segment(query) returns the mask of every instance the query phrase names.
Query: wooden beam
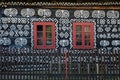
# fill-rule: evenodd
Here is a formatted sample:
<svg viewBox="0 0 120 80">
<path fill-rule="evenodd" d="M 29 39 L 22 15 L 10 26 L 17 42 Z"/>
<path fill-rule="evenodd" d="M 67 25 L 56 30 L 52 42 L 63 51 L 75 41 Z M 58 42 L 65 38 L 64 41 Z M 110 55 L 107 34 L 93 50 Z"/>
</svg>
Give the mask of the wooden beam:
<svg viewBox="0 0 120 80">
<path fill-rule="evenodd" d="M 44 8 L 54 8 L 59 9 L 57 8 L 62 9 L 73 9 L 82 10 L 80 9 L 86 10 L 84 9 L 89 10 L 91 9 L 94 10 L 92 9 L 97 10 L 102 10 L 100 9 L 104 10 L 105 9 L 118 10 L 120 9 L 120 6 L 73 6 L 75 7 L 71 6 L 73 7 L 69 6 L 44 6 Z"/>
<path fill-rule="evenodd" d="M 51 0 L 51 2 L 57 2 L 57 0 Z"/>
</svg>

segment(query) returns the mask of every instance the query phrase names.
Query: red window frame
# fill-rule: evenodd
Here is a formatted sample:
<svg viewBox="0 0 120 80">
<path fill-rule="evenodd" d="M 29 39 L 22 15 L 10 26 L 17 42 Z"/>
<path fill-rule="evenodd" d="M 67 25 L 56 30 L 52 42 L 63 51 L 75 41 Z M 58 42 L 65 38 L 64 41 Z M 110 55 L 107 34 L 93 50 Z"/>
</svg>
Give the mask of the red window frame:
<svg viewBox="0 0 120 80">
<path fill-rule="evenodd" d="M 53 22 L 33 22 L 34 28 L 34 49 L 54 49 L 55 47 L 55 23 Z M 37 31 L 38 33 L 37 28 L 39 25 L 42 25 L 43 29 L 42 33 L 43 35 L 42 34 L 43 38 L 43 41 L 42 39 L 43 43 L 42 44 L 44 45 L 39 45 L 37 44 L 37 40 L 40 39 L 36 36 L 38 36 L 37 33 Z M 47 33 L 46 28 L 47 25 L 50 25 L 52 29 L 51 28 L 52 32 L 51 30 L 52 38 L 51 37 L 52 40 L 52 45 L 46 45 L 47 40 L 46 33 Z"/>
<path fill-rule="evenodd" d="M 94 23 L 92 22 L 73 22 L 73 48 L 76 49 L 93 49 L 94 47 Z M 90 33 L 89 31 L 90 35 L 89 33 L 90 37 L 89 39 L 90 41 L 90 45 L 85 45 L 85 32 L 86 34 L 85 30 L 85 26 L 89 26 L 90 28 Z M 81 32 L 81 45 L 77 45 L 76 43 L 77 43 L 76 33 L 77 34 L 76 28 L 77 26 L 81 26 L 82 27 Z"/>
</svg>

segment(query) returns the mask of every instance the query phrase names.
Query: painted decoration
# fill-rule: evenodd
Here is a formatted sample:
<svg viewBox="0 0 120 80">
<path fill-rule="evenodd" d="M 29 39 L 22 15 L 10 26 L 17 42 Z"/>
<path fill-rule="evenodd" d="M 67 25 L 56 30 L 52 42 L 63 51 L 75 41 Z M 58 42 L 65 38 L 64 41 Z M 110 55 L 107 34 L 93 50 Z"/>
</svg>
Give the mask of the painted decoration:
<svg viewBox="0 0 120 80">
<path fill-rule="evenodd" d="M 9 38 L 3 38 L 4 42 L 3 45 L 10 45 L 11 43 L 11 39 Z"/>
<path fill-rule="evenodd" d="M 110 32 L 111 28 L 109 26 L 105 28 L 106 33 L 107 32 Z"/>
<path fill-rule="evenodd" d="M 1 37 L 0 40 L 0 45 L 3 45 L 4 41 Z"/>
<path fill-rule="evenodd" d="M 120 41 L 118 40 L 113 40 L 112 43 L 113 46 L 117 46 L 120 45 Z"/>
<path fill-rule="evenodd" d="M 35 10 L 31 8 L 25 8 L 21 10 L 21 15 L 24 17 L 31 17 L 35 15 Z"/>
<path fill-rule="evenodd" d="M 8 27 L 8 24 L 3 24 L 2 27 L 5 31 Z"/>
<path fill-rule="evenodd" d="M 13 17 L 17 15 L 18 14 L 18 10 L 15 8 L 6 8 L 4 11 L 4 13 L 6 16 Z"/>
<path fill-rule="evenodd" d="M 105 24 L 105 19 L 100 19 L 100 24 Z"/>
<path fill-rule="evenodd" d="M 111 24 L 116 24 L 117 22 L 117 20 L 115 19 L 111 19 Z"/>
<path fill-rule="evenodd" d="M 50 17 L 52 14 L 51 10 L 49 9 L 38 9 L 38 14 L 39 16 Z"/>
<path fill-rule="evenodd" d="M 100 45 L 104 47 L 109 46 L 110 42 L 107 40 L 101 40 L 100 43 Z"/>
<path fill-rule="evenodd" d="M 25 25 L 24 28 L 26 30 L 30 30 L 30 26 L 29 25 Z"/>
<path fill-rule="evenodd" d="M 102 27 L 98 27 L 100 28 L 97 28 L 97 32 L 103 32 L 103 28 Z"/>
<path fill-rule="evenodd" d="M 102 10 L 94 10 L 92 13 L 92 17 L 95 18 L 104 18 L 105 16 L 105 12 Z"/>
<path fill-rule="evenodd" d="M 68 10 L 57 10 L 55 14 L 57 18 L 58 16 L 60 18 L 61 17 L 68 18 L 69 16 L 70 15 Z"/>
<path fill-rule="evenodd" d="M 11 39 L 6 37 L 2 38 L 0 38 L 0 45 L 8 46 L 11 45 Z"/>
<path fill-rule="evenodd" d="M 9 33 L 10 36 L 13 37 L 15 33 L 14 32 L 12 29 Z"/>
<path fill-rule="evenodd" d="M 18 46 L 23 46 L 27 45 L 27 39 L 25 38 L 16 38 L 15 41 L 15 45 Z"/>
<path fill-rule="evenodd" d="M 33 27 L 34 27 L 32 23 L 35 21 L 39 22 L 43 21 L 48 22 L 55 22 L 55 26 L 56 30 L 55 29 L 56 39 L 56 48 L 59 49 L 63 46 L 66 50 L 67 52 L 67 49 L 72 49 L 73 45 L 72 33 L 72 23 L 75 22 L 93 22 L 94 24 L 94 48 L 107 47 L 115 48 L 113 47 L 118 46 L 120 45 L 116 41 L 120 39 L 120 33 L 119 35 L 120 30 L 119 25 L 120 27 L 119 11 L 117 10 L 77 10 L 61 9 L 43 8 L 23 8 L 25 7 L 16 8 L 12 7 L 14 8 L 5 8 L 1 9 L 4 11 L 3 13 L 5 17 L 2 17 L 1 15 L 0 22 L 0 45 L 4 45 L 23 46 L 27 46 L 27 43 L 30 42 L 31 42 L 31 46 L 28 45 L 32 49 L 34 45 L 33 40 Z M 9 38 L 10 43 L 4 41 L 4 38 Z M 19 43 L 20 41 L 24 43 L 25 41 L 25 45 Z M 14 40 L 14 43 L 11 42 L 11 40 Z"/>
<path fill-rule="evenodd" d="M 16 26 L 13 24 L 10 26 L 10 30 L 16 30 Z"/>
<path fill-rule="evenodd" d="M 119 18 L 119 12 L 118 11 L 110 10 L 108 11 L 107 12 L 107 17 L 110 18 Z"/>
<path fill-rule="evenodd" d="M 29 31 L 25 30 L 24 30 L 23 34 L 25 35 L 23 36 L 28 36 L 29 35 Z"/>
<path fill-rule="evenodd" d="M 45 15 L 44 14 L 44 9 L 39 9 L 38 11 L 38 15 L 41 16 Z"/>
<path fill-rule="evenodd" d="M 90 14 L 89 15 L 89 11 L 85 10 L 77 10 L 74 12 L 74 16 L 77 18 L 88 18 Z"/>
<path fill-rule="evenodd" d="M 69 45 L 69 41 L 67 40 L 60 40 L 59 43 L 62 47 L 68 46 Z"/>
<path fill-rule="evenodd" d="M 16 26 L 18 30 L 22 30 L 23 26 L 24 25 L 18 25 Z"/>
</svg>

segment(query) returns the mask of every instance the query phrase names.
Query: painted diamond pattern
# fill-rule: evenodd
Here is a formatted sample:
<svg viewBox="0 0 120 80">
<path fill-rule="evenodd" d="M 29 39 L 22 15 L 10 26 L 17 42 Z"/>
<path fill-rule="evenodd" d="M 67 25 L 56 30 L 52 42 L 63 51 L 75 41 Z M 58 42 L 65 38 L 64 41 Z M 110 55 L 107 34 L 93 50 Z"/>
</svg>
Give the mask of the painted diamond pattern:
<svg viewBox="0 0 120 80">
<path fill-rule="evenodd" d="M 16 30 L 16 27 L 13 23 L 10 27 L 11 30 Z"/>
<path fill-rule="evenodd" d="M 18 30 L 15 30 L 15 37 L 16 37 L 20 36 L 18 34 Z"/>
<path fill-rule="evenodd" d="M 26 30 L 30 30 L 30 26 L 29 25 L 25 25 L 24 28 Z"/>
<path fill-rule="evenodd" d="M 65 33 L 65 38 L 68 38 L 69 36 L 69 35 L 66 31 Z"/>
<path fill-rule="evenodd" d="M 2 26 L 0 26 L 0 31 L 2 28 Z"/>
<path fill-rule="evenodd" d="M 6 36 L 10 35 L 9 34 L 8 31 L 5 31 L 3 35 Z"/>
<path fill-rule="evenodd" d="M 18 32 L 20 36 L 23 36 L 24 32 L 21 30 Z"/>
<path fill-rule="evenodd" d="M 5 31 L 8 27 L 8 24 L 3 24 L 2 26 Z"/>
<path fill-rule="evenodd" d="M 9 35 L 13 37 L 15 33 L 13 33 L 15 32 L 11 30 L 9 33 Z"/>
<path fill-rule="evenodd" d="M 3 36 L 4 31 L 2 30 L 0 30 L 0 36 Z"/>
<path fill-rule="evenodd" d="M 21 30 L 23 26 L 24 25 L 17 25 L 18 30 Z"/>
<path fill-rule="evenodd" d="M 62 29 L 64 32 L 66 30 L 66 26 L 63 26 Z"/>
</svg>

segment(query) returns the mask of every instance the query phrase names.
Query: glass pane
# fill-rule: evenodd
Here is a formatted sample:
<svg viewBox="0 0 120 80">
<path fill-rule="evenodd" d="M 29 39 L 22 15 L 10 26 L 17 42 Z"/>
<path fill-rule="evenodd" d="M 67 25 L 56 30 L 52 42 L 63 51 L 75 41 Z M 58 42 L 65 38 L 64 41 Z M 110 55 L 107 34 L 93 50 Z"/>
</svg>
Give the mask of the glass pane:
<svg viewBox="0 0 120 80">
<path fill-rule="evenodd" d="M 47 39 L 46 44 L 47 45 L 52 45 L 52 40 L 51 39 Z"/>
<path fill-rule="evenodd" d="M 43 37 L 43 33 L 42 32 L 38 32 L 37 35 L 38 38 L 42 38 Z"/>
<path fill-rule="evenodd" d="M 48 32 L 46 34 L 47 39 L 48 38 L 52 38 L 52 33 Z"/>
<path fill-rule="evenodd" d="M 52 26 L 50 25 L 46 25 L 46 31 L 52 31 Z"/>
<path fill-rule="evenodd" d="M 77 45 L 82 45 L 82 40 L 81 39 L 77 39 L 76 44 Z"/>
<path fill-rule="evenodd" d="M 43 25 L 37 25 L 37 31 L 43 31 Z"/>
<path fill-rule="evenodd" d="M 37 39 L 37 45 L 43 45 L 43 40 L 39 39 L 38 41 Z"/>
<path fill-rule="evenodd" d="M 90 38 L 90 33 L 85 33 L 85 38 Z"/>
<path fill-rule="evenodd" d="M 82 26 L 81 25 L 77 25 L 76 28 L 76 29 L 77 32 L 81 32 L 82 30 Z"/>
<path fill-rule="evenodd" d="M 90 32 L 90 26 L 85 26 L 85 32 Z"/>
<path fill-rule="evenodd" d="M 80 33 L 76 33 L 76 38 L 82 38 L 82 34 Z"/>
<path fill-rule="evenodd" d="M 90 40 L 85 40 L 85 44 L 86 46 L 90 46 Z"/>
</svg>

